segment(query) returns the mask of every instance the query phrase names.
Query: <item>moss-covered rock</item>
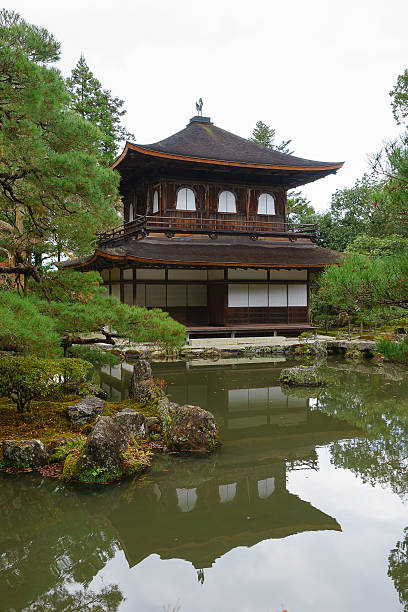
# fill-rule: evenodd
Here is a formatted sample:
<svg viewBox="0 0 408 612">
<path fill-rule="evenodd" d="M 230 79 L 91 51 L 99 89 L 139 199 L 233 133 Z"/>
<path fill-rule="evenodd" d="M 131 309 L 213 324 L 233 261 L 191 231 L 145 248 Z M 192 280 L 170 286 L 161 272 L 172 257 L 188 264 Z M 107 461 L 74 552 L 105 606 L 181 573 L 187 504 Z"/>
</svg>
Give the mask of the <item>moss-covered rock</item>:
<svg viewBox="0 0 408 612">
<path fill-rule="evenodd" d="M 345 355 L 344 355 L 346 359 L 360 361 L 363 357 L 363 353 L 358 349 L 354 347 L 351 347 L 346 350 Z"/>
<path fill-rule="evenodd" d="M 66 457 L 61 478 L 67 481 L 76 481 L 91 484 L 100 484 L 114 481 L 143 472 L 150 466 L 149 455 L 141 449 L 133 439 L 128 436 L 127 431 L 123 428 L 112 418 L 107 416 L 99 418 L 82 447 L 73 449 Z"/>
<path fill-rule="evenodd" d="M 119 425 L 128 437 L 137 438 L 141 438 L 145 437 L 146 433 L 146 419 L 145 415 L 140 412 L 135 411 L 130 409 L 124 409 L 116 414 L 113 418 L 115 422 Z"/>
<path fill-rule="evenodd" d="M 31 439 L 29 440 L 4 440 L 2 445 L 3 449 L 3 464 L 18 469 L 31 467 L 36 468 L 45 465 L 48 461 L 48 455 L 42 442 L 37 439 Z"/>
<path fill-rule="evenodd" d="M 303 366 L 298 366 L 290 368 L 286 368 L 281 371 L 279 382 L 283 385 L 294 386 L 319 386 L 325 383 L 324 382 L 317 367 L 313 366 L 309 367 Z"/>
<path fill-rule="evenodd" d="M 219 430 L 213 415 L 208 411 L 204 410 L 197 406 L 187 405 L 181 406 L 168 402 L 166 409 L 162 405 L 161 410 L 162 423 L 164 432 L 164 440 L 167 446 L 171 450 L 184 451 L 190 451 L 211 452 L 217 447 L 218 443 Z"/>
</svg>

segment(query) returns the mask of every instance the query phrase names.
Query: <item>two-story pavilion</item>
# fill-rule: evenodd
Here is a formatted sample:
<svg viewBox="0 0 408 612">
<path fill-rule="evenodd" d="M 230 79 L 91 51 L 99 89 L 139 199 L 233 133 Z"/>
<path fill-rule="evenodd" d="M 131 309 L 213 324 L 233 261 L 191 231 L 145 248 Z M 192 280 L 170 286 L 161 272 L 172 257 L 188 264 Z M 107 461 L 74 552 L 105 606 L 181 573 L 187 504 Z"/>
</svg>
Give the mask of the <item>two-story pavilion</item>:
<svg viewBox="0 0 408 612">
<path fill-rule="evenodd" d="M 316 245 L 316 226 L 296 226 L 287 222 L 286 209 L 287 191 L 336 172 L 343 164 L 311 161 L 266 148 L 217 127 L 207 117 L 195 116 L 183 130 L 157 143 L 146 145 L 127 144 L 113 166 L 121 175 L 120 189 L 124 206 L 124 224 L 100 236 L 97 249 L 89 258 L 66 263 L 80 270 L 98 269 L 111 295 L 126 303 L 166 310 L 175 319 L 187 325 L 190 334 L 215 334 L 291 332 L 309 328 L 309 273 L 337 262 L 339 254 Z"/>
</svg>

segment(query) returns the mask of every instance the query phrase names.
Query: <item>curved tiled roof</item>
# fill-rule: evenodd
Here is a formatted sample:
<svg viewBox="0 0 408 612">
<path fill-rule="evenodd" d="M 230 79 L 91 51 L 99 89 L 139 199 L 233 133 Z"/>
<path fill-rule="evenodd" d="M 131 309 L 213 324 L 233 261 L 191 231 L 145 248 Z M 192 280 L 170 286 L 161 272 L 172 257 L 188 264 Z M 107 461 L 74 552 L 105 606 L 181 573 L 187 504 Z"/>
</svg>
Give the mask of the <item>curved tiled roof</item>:
<svg viewBox="0 0 408 612">
<path fill-rule="evenodd" d="M 130 263 L 142 265 L 151 265 L 227 267 L 308 268 L 320 268 L 338 263 L 342 257 L 341 253 L 324 248 L 308 241 L 299 241 L 295 243 L 261 240 L 255 246 L 251 240 L 243 238 L 221 238 L 215 241 L 208 238 L 196 238 L 192 239 L 188 237 L 172 238 L 147 237 L 141 240 L 133 241 L 125 240 L 121 243 L 110 246 L 98 247 L 92 256 L 83 259 L 62 262 L 61 267 L 87 268 L 92 266 L 103 259 L 114 260 L 122 264 Z"/>
<path fill-rule="evenodd" d="M 114 163 L 112 167 L 116 167 L 124 157 L 128 149 L 147 154 L 178 159 L 188 159 L 208 161 L 222 163 L 229 162 L 237 164 L 246 164 L 263 167 L 290 169 L 330 170 L 334 171 L 342 166 L 344 162 L 324 162 L 311 160 L 298 157 L 267 148 L 215 126 L 206 118 L 194 117 L 184 129 L 163 140 L 155 143 L 143 145 L 127 143 L 124 151 Z"/>
</svg>

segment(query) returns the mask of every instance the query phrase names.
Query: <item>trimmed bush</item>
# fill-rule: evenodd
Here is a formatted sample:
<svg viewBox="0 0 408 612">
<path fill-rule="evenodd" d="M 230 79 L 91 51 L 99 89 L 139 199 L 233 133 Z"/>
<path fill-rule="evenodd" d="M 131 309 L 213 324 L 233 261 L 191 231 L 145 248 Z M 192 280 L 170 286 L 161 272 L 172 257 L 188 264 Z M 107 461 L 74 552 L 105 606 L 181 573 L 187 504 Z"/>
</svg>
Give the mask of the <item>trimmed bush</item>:
<svg viewBox="0 0 408 612">
<path fill-rule="evenodd" d="M 78 359 L 71 359 L 67 358 L 55 360 L 32 357 L 13 357 L 9 358 L 0 358 L 0 396 L 9 397 L 16 405 L 18 412 L 22 413 L 30 411 L 32 399 L 43 399 L 63 389 L 66 384 L 72 384 L 81 385 L 87 380 L 89 371 L 92 367 L 91 363 Z"/>
<path fill-rule="evenodd" d="M 376 348 L 377 352 L 384 356 L 385 359 L 401 363 L 408 363 L 408 336 L 399 342 L 396 342 L 384 339 L 380 340 L 376 343 Z"/>
</svg>

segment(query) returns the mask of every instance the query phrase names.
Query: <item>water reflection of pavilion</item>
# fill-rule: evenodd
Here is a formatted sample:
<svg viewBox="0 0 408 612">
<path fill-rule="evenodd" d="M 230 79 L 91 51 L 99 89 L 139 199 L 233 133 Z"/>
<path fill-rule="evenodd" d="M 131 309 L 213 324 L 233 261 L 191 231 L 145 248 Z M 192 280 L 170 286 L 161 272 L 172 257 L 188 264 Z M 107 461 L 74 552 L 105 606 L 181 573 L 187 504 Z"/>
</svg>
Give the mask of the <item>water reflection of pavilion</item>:
<svg viewBox="0 0 408 612">
<path fill-rule="evenodd" d="M 167 462 L 163 459 L 158 462 L 152 482 L 137 491 L 137 501 L 122 505 L 111 513 L 110 520 L 120 539 L 131 567 L 154 552 L 164 558 L 181 558 L 189 561 L 197 568 L 210 567 L 216 559 L 238 546 L 251 546 L 265 539 L 280 538 L 307 531 L 342 530 L 337 521 L 286 489 L 287 471 L 296 468 L 317 466 L 316 446 L 354 435 L 355 431 L 344 422 L 310 409 L 308 398 L 286 396 L 277 381 L 280 368 L 267 364 L 210 367 L 192 364 L 187 371 L 185 363 L 176 362 L 161 365 L 157 375 L 166 379 L 171 398 L 179 403 L 194 403 L 212 411 L 221 427 L 223 447 L 217 454 L 205 459 L 177 458 Z M 128 371 L 125 367 L 118 382 L 122 388 L 127 385 Z M 104 382 L 112 385 L 112 372 L 109 381 L 104 376 Z M 139 528 L 144 524 L 152 525 L 148 530 Z"/>
</svg>

